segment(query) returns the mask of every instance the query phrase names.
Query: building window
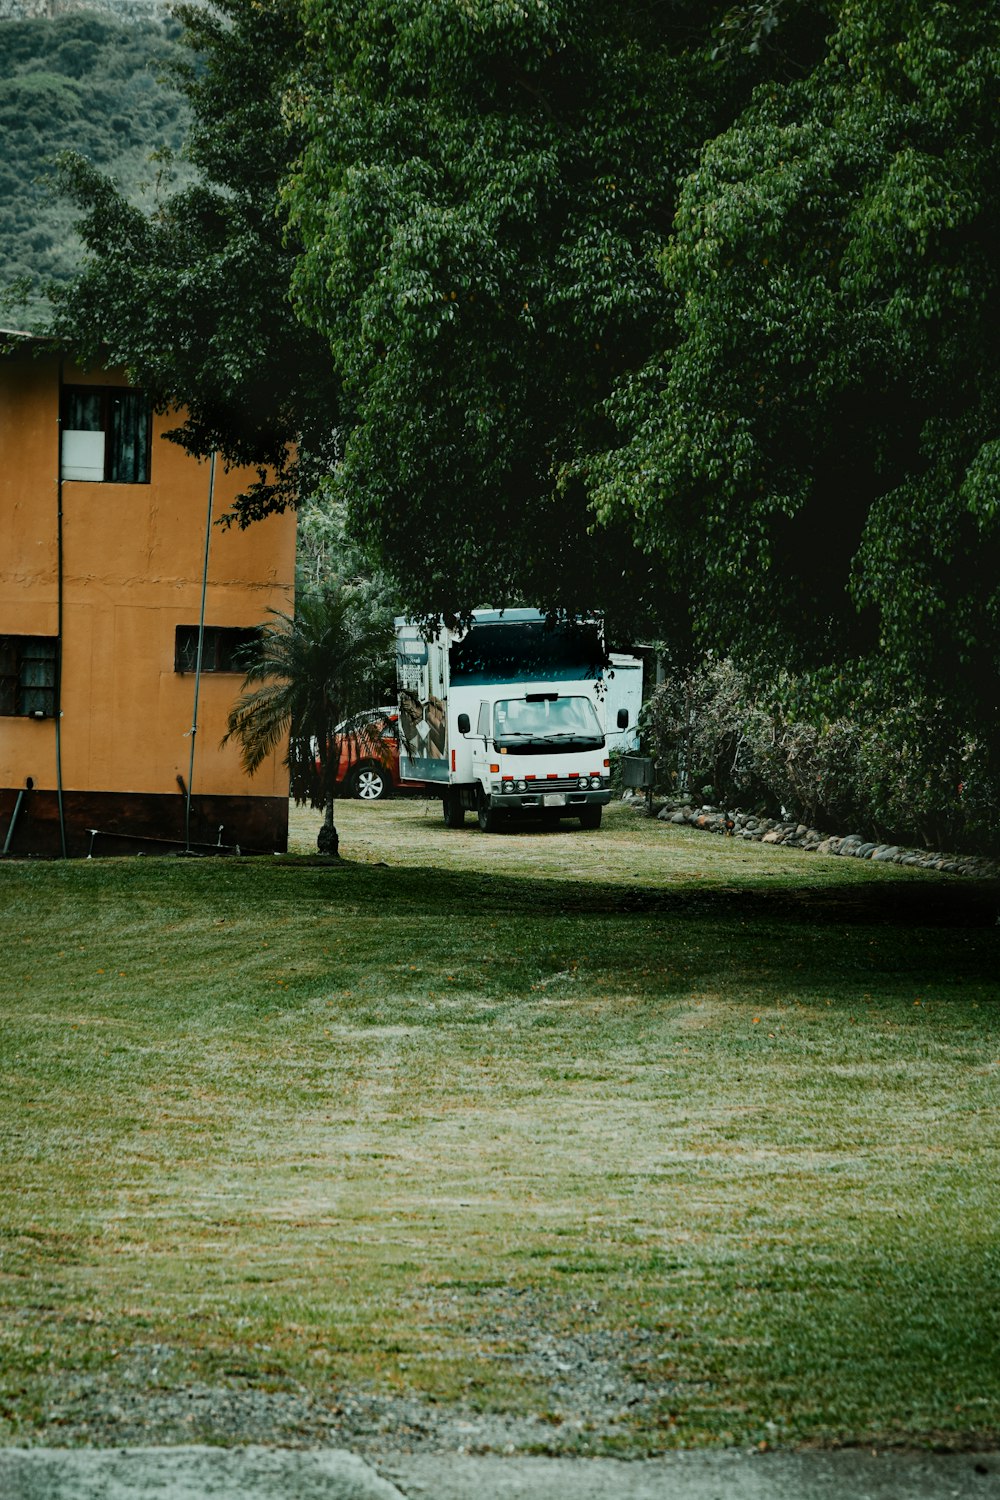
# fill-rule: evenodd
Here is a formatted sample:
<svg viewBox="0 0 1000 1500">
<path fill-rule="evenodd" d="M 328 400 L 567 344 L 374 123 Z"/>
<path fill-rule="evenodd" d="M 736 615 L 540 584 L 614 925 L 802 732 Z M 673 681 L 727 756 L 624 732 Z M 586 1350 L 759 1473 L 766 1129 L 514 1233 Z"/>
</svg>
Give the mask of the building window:
<svg viewBox="0 0 1000 1500">
<path fill-rule="evenodd" d="M 65 385 L 62 392 L 62 430 L 61 473 L 63 479 L 116 483 L 148 483 L 150 475 L 151 433 L 151 410 L 149 400 L 141 390 L 127 388 Z"/>
<path fill-rule="evenodd" d="M 55 716 L 57 637 L 0 636 L 0 715 L 48 718 Z"/>
<path fill-rule="evenodd" d="M 202 672 L 243 673 L 246 665 L 240 660 L 240 652 L 258 638 L 258 631 L 253 628 L 205 627 L 202 662 Z M 175 645 L 175 672 L 187 673 L 196 671 L 199 627 L 179 624 L 176 628 Z"/>
</svg>

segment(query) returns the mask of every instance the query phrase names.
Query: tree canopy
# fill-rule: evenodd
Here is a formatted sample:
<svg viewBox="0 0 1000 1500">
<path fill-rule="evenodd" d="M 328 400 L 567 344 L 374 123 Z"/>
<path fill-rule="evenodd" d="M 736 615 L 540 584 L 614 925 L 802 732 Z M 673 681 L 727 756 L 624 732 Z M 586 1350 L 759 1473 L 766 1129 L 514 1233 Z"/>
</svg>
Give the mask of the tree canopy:
<svg viewBox="0 0 1000 1500">
<path fill-rule="evenodd" d="M 705 138 L 769 66 L 788 67 L 788 49 L 750 60 L 737 48 L 723 68 L 706 47 L 728 9 L 691 3 L 616 11 L 587 0 L 552 0 L 536 7 L 418 3 L 335 5 L 219 0 L 211 7 L 180 8 L 193 60 L 183 82 L 195 119 L 187 152 L 202 180 L 143 215 L 81 159 L 66 161 L 63 180 L 85 214 L 80 228 L 91 259 L 71 295 L 58 296 L 55 331 L 96 357 L 99 348 L 128 365 L 162 405 L 185 404 L 191 415 L 178 437 L 194 450 L 277 470 L 239 504 L 241 523 L 289 502 L 304 477 L 287 444 L 318 473 L 334 471 L 356 535 L 379 551 L 416 609 L 452 611 L 515 596 L 588 606 L 613 594 L 636 604 L 660 581 L 620 525 L 595 536 L 573 460 L 610 432 L 601 406 L 622 373 L 640 364 L 665 337 L 658 254 L 673 212 L 676 180 Z M 811 20 L 784 29 L 799 54 L 815 50 L 818 7 L 798 7 Z"/>
<path fill-rule="evenodd" d="M 188 444 L 279 468 L 242 506 L 243 521 L 290 500 L 298 474 L 281 457 L 293 435 L 345 500 L 352 534 L 381 555 L 411 610 L 452 613 L 485 601 L 596 608 L 697 647 L 832 676 L 851 664 L 888 694 L 932 697 L 995 744 L 1000 638 L 997 217 L 1000 16 L 970 0 L 828 0 L 610 6 L 595 0 L 269 0 L 257 7 L 224 0 L 184 14 L 197 64 L 186 81 L 195 120 L 191 154 L 204 179 L 147 217 L 80 166 L 73 178 L 93 261 L 60 317 L 68 334 L 89 327 L 160 396 L 189 405 Z"/>
<path fill-rule="evenodd" d="M 597 526 L 589 509 L 578 458 L 604 449 L 613 435 L 603 406 L 620 381 L 671 340 L 669 307 L 658 260 L 670 233 L 679 180 L 766 67 L 739 54 L 723 68 L 709 46 L 728 7 L 686 4 L 616 7 L 585 0 L 447 5 L 399 0 L 304 0 L 312 73 L 293 110 L 305 147 L 284 194 L 303 250 L 293 269 L 293 291 L 302 314 L 328 340 L 352 417 L 338 474 L 354 529 L 378 547 L 417 607 L 430 613 L 523 597 L 572 608 L 594 603 L 637 614 L 665 591 L 662 576 L 635 548 L 631 525 Z M 794 44 L 806 56 L 816 40 L 814 26 L 797 26 Z"/>
<path fill-rule="evenodd" d="M 888 688 L 941 695 L 984 728 L 995 722 L 1000 651 L 1000 377 L 996 331 L 1000 324 L 1000 166 L 997 149 L 1000 19 L 994 9 L 971 4 L 865 3 L 841 3 L 826 55 L 804 78 L 760 87 L 735 124 L 706 144 L 685 183 L 661 263 L 676 330 L 662 353 L 620 382 L 609 406 L 623 441 L 586 465 L 600 515 L 637 526 L 644 547 L 665 557 L 682 555 L 698 578 L 694 610 L 702 642 L 809 666 L 863 655 Z"/>
<path fill-rule="evenodd" d="M 294 138 L 287 127 L 282 105 L 290 78 L 300 70 L 301 30 L 295 0 L 272 0 L 250 8 L 238 0 L 218 0 L 209 7 L 177 7 L 190 57 L 175 75 L 193 111 L 186 153 L 198 180 L 167 197 L 151 213 L 129 202 L 113 183 L 79 154 L 63 157 L 62 182 L 83 213 L 79 228 L 90 257 L 71 290 L 56 290 L 53 329 L 83 358 L 126 365 L 162 409 L 184 408 L 187 418 L 175 435 L 189 450 L 203 456 L 217 450 L 230 465 L 256 467 L 260 477 L 236 509 L 242 523 L 292 503 L 335 458 L 339 419 L 338 383 L 325 343 L 295 315 L 289 296 L 291 269 L 300 248 L 278 214 L 278 188 L 294 157 Z M 300 459 L 302 445 L 313 470 L 304 477 Z"/>
</svg>

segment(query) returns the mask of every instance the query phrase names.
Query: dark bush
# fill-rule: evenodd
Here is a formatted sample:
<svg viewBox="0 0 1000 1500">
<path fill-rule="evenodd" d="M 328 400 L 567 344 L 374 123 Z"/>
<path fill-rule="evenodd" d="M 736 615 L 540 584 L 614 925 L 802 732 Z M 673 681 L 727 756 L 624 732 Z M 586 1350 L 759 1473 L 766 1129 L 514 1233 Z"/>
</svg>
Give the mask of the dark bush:
<svg viewBox="0 0 1000 1500">
<path fill-rule="evenodd" d="M 782 704 L 810 702 L 805 686 L 785 678 L 769 693 L 756 687 L 729 661 L 710 658 L 694 671 L 674 675 L 657 688 L 645 710 L 645 737 L 656 762 L 659 788 L 728 806 L 786 816 L 829 831 L 859 831 L 879 840 L 997 853 L 1000 822 L 1000 784 L 987 747 L 949 722 L 934 704 L 882 702 L 863 679 L 843 693 L 836 713 L 816 694 L 809 713 L 789 714 Z"/>
</svg>

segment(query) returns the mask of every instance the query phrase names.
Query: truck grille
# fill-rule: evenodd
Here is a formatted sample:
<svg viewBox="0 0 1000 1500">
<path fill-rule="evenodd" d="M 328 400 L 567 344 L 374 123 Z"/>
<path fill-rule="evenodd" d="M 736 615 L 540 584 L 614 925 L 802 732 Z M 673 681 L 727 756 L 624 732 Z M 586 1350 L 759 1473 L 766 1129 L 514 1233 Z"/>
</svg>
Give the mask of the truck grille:
<svg viewBox="0 0 1000 1500">
<path fill-rule="evenodd" d="M 510 780 L 502 781 L 500 786 L 504 790 L 513 790 L 519 780 L 526 780 L 527 793 L 540 793 L 558 791 L 566 792 L 579 790 L 579 777 L 547 778 L 539 778 L 533 781 L 522 777 L 514 779 L 513 785 Z"/>
</svg>

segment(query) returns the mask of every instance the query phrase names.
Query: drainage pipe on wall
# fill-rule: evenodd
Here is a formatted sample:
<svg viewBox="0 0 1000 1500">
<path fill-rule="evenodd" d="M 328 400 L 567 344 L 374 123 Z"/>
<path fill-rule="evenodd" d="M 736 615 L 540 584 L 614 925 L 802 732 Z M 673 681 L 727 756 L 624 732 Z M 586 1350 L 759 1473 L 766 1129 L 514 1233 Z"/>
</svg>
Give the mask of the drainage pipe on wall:
<svg viewBox="0 0 1000 1500">
<path fill-rule="evenodd" d="M 209 556 L 215 481 L 216 455 L 213 450 L 210 463 L 208 498 L 204 547 L 199 624 L 196 659 L 192 726 L 190 732 L 190 759 L 185 804 L 185 852 L 190 853 L 190 827 L 200 689 L 202 671 Z"/>
<path fill-rule="evenodd" d="M 28 776 L 23 787 L 18 792 L 1 855 L 5 856 L 9 853 L 15 831 L 24 801 L 33 788 L 34 783 L 32 777 Z"/>
</svg>

